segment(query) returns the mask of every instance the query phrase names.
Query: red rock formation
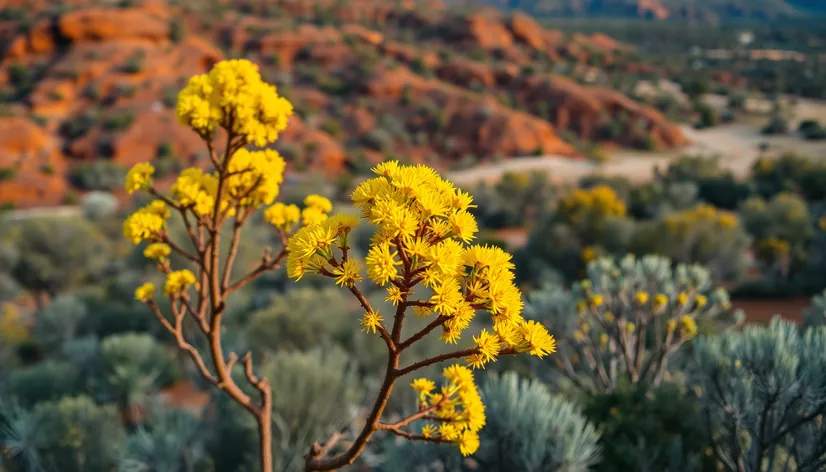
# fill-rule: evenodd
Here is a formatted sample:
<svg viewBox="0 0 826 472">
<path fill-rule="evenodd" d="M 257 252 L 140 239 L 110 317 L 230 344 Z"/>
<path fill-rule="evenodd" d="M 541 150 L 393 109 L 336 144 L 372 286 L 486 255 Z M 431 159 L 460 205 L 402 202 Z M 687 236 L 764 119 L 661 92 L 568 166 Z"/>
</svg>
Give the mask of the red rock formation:
<svg viewBox="0 0 826 472">
<path fill-rule="evenodd" d="M 169 27 L 167 22 L 160 18 L 145 11 L 136 9 L 91 8 L 67 13 L 58 18 L 58 30 L 62 36 L 73 41 L 101 41 L 117 39 L 144 39 L 159 42 L 167 39 Z"/>
<path fill-rule="evenodd" d="M 64 174 L 66 170 L 65 162 L 60 155 L 57 141 L 42 129 L 26 118 L 20 117 L 0 118 L 0 169 L 11 171 L 14 179 L 8 180 L 0 179 L 0 204 L 11 203 L 20 208 L 59 204 L 64 197 L 67 187 L 67 182 Z"/>
</svg>

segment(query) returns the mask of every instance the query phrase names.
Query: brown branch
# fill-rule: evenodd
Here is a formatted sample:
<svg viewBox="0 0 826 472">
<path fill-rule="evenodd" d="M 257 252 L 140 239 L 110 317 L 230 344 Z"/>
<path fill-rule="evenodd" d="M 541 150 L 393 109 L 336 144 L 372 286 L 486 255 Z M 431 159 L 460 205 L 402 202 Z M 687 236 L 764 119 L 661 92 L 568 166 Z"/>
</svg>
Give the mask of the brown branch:
<svg viewBox="0 0 826 472">
<path fill-rule="evenodd" d="M 246 219 L 246 217 L 241 215 L 237 215 L 233 225 L 233 233 L 231 237 L 229 252 L 225 264 L 222 282 L 221 285 L 222 292 L 226 293 L 228 288 L 233 265 L 237 256 L 240 240 L 241 230 Z M 237 211 L 241 211 L 239 208 Z"/>
<path fill-rule="evenodd" d="M 444 354 L 425 359 L 404 368 L 398 369 L 393 373 L 397 377 L 401 377 L 419 369 L 444 361 L 468 356 L 479 352 L 479 347 L 471 348 Z M 511 348 L 501 351 L 500 354 L 511 354 Z"/>
<path fill-rule="evenodd" d="M 443 316 L 439 316 L 420 331 L 398 345 L 399 351 L 403 351 L 438 327 L 445 323 L 449 318 Z"/>
<path fill-rule="evenodd" d="M 452 441 L 443 438 L 435 437 L 426 437 L 419 434 L 419 435 L 404 431 L 398 428 L 392 428 L 387 430 L 399 436 L 406 438 L 410 440 L 415 440 L 432 442 L 439 443 L 451 443 Z"/>
<path fill-rule="evenodd" d="M 362 292 L 354 285 L 349 287 L 350 292 L 355 296 L 365 311 L 369 313 L 375 313 L 371 305 Z M 398 349 L 394 341 L 383 325 L 379 324 L 377 327 L 377 331 L 384 340 L 391 354 L 396 353 Z"/>
<path fill-rule="evenodd" d="M 278 269 L 287 256 L 287 251 L 284 247 L 275 259 L 271 259 L 269 254 L 265 253 L 261 263 L 249 273 L 233 284 L 226 288 L 224 292 L 224 297 L 235 291 L 243 287 L 265 272 Z"/>
<path fill-rule="evenodd" d="M 213 384 L 217 384 L 217 380 L 207 367 L 200 354 L 184 337 L 182 327 L 183 311 L 180 316 L 176 314 L 176 322 L 174 327 L 163 315 L 155 302 L 150 300 L 146 303 L 151 309 L 164 328 L 174 336 L 177 346 L 189 354 L 203 377 Z"/>
</svg>

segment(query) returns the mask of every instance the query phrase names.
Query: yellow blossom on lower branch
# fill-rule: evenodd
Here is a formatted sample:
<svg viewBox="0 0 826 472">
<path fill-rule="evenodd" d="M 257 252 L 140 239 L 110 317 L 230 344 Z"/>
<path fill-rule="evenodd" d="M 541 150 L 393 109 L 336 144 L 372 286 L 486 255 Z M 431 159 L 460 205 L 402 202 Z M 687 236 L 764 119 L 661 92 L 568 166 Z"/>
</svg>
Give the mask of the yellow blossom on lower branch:
<svg viewBox="0 0 826 472">
<path fill-rule="evenodd" d="M 435 382 L 425 378 L 416 379 L 411 385 L 419 394 L 422 411 L 432 411 L 432 416 L 438 419 L 439 425 L 438 429 L 434 424 L 427 424 L 422 427 L 422 436 L 426 439 L 442 440 L 456 444 L 464 456 L 475 453 L 479 446 L 478 432 L 486 423 L 485 409 L 480 396 L 471 371 L 465 367 L 457 364 L 448 367 L 443 370 L 445 381 L 440 390 L 435 393 Z"/>
<path fill-rule="evenodd" d="M 371 332 L 375 334 L 383 319 L 377 312 L 371 312 L 366 312 L 363 316 L 362 322 L 361 323 L 363 327 L 363 331 L 367 332 Z"/>
<path fill-rule="evenodd" d="M 170 246 L 164 243 L 153 243 L 146 247 L 143 253 L 146 258 L 154 260 L 161 261 L 168 257 L 171 253 L 171 249 Z"/>
</svg>

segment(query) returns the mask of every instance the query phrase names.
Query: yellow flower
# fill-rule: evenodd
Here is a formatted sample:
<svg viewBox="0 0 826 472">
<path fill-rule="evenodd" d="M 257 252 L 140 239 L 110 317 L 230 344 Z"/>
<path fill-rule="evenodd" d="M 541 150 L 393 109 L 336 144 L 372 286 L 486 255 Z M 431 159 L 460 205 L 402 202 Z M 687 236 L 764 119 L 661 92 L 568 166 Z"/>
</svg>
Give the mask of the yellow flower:
<svg viewBox="0 0 826 472">
<path fill-rule="evenodd" d="M 695 302 L 697 307 L 700 308 L 704 307 L 707 304 L 708 300 L 706 296 L 702 295 L 696 295 L 695 298 Z"/>
<path fill-rule="evenodd" d="M 478 231 L 478 226 L 475 217 L 471 214 L 464 210 L 455 211 L 450 214 L 449 219 L 454 235 L 466 243 L 472 240 Z"/>
<path fill-rule="evenodd" d="M 404 299 L 403 298 L 404 293 L 398 286 L 392 285 L 386 289 L 388 294 L 385 300 L 392 303 L 395 306 Z"/>
<path fill-rule="evenodd" d="M 267 209 L 264 213 L 264 220 L 278 228 L 282 228 L 286 229 L 298 222 L 301 216 L 301 210 L 295 205 L 288 205 L 278 202 Z"/>
<path fill-rule="evenodd" d="M 138 244 L 143 240 L 159 238 L 166 226 L 166 220 L 169 216 L 169 211 L 163 202 L 157 200 L 140 209 L 126 219 L 123 226 L 123 235 L 134 244 Z"/>
<path fill-rule="evenodd" d="M 591 305 L 595 307 L 599 307 L 604 303 L 604 299 L 603 295 L 597 294 L 596 294 L 591 297 L 590 301 Z"/>
<path fill-rule="evenodd" d="M 460 451 L 463 456 L 468 456 L 474 453 L 478 450 L 480 443 L 479 437 L 477 432 L 471 430 L 467 430 L 463 432 L 461 437 L 459 441 L 459 445 Z"/>
<path fill-rule="evenodd" d="M 381 244 L 383 245 L 374 246 L 369 250 L 366 261 L 368 268 L 367 276 L 377 284 L 383 286 L 390 280 L 395 279 L 398 274 L 397 266 L 402 263 L 395 260 L 396 252 L 391 252 L 389 244 Z"/>
<path fill-rule="evenodd" d="M 612 324 L 615 318 L 615 317 L 613 313 L 609 311 L 606 311 L 603 316 L 605 321 L 610 324 L 611 322 Z"/>
<path fill-rule="evenodd" d="M 168 274 L 164 288 L 164 293 L 169 296 L 181 295 L 188 287 L 196 284 L 196 280 L 195 276 L 191 271 L 184 269 L 185 270 L 174 271 Z"/>
<path fill-rule="evenodd" d="M 636 327 L 636 325 L 632 322 L 627 322 L 626 325 L 626 330 L 628 333 L 632 333 L 635 331 Z"/>
<path fill-rule="evenodd" d="M 155 171 L 154 167 L 148 163 L 137 163 L 127 172 L 125 180 L 125 189 L 129 194 L 133 194 L 135 191 L 142 190 L 147 190 L 152 184 L 152 177 Z"/>
<path fill-rule="evenodd" d="M 148 282 L 143 284 L 135 290 L 135 299 L 140 301 L 145 302 L 153 298 L 155 292 L 155 288 L 154 284 Z"/>
<path fill-rule="evenodd" d="M 682 306 L 686 304 L 688 300 L 688 295 L 684 292 L 680 292 L 677 297 L 678 304 Z"/>
<path fill-rule="evenodd" d="M 383 318 L 376 312 L 366 312 L 363 316 L 361 323 L 363 327 L 364 327 L 362 331 L 376 333 L 378 328 L 383 320 Z"/>
<path fill-rule="evenodd" d="M 684 315 L 680 317 L 680 322 L 679 322 L 682 335 L 688 338 L 692 338 L 697 334 L 698 328 L 696 322 L 693 317 L 688 315 Z"/>
<path fill-rule="evenodd" d="M 741 361 L 738 359 L 736 359 L 735 362 L 735 367 L 740 368 L 742 365 Z"/>
<path fill-rule="evenodd" d="M 495 361 L 501 349 L 498 336 L 488 332 L 486 329 L 483 329 L 478 336 L 474 336 L 473 339 L 479 350 L 480 359 L 482 363 L 480 367 L 489 362 Z"/>
<path fill-rule="evenodd" d="M 332 211 L 332 204 L 329 199 L 319 195 L 315 194 L 311 194 L 306 197 L 304 201 L 304 205 L 309 208 L 315 208 L 323 213 L 328 213 Z"/>
<path fill-rule="evenodd" d="M 427 438 L 431 438 L 435 435 L 437 431 L 436 427 L 432 424 L 427 424 L 422 427 L 421 433 L 422 437 Z"/>
<path fill-rule="evenodd" d="M 420 401 L 424 402 L 427 397 L 435 390 L 435 383 L 431 380 L 424 378 L 417 378 L 411 383 L 411 387 L 419 394 Z"/>
<path fill-rule="evenodd" d="M 649 298 L 649 295 L 645 292 L 638 292 L 634 295 L 634 299 L 637 304 L 642 305 L 646 304 Z"/>
<path fill-rule="evenodd" d="M 263 204 L 271 204 L 279 193 L 285 167 L 285 162 L 276 151 L 269 149 L 258 151 L 252 151 L 242 148 L 235 152 L 232 156 L 227 167 L 228 176 L 225 183 L 227 193 L 229 198 L 244 207 L 256 207 Z"/>
<path fill-rule="evenodd" d="M 668 297 L 664 294 L 660 293 L 655 295 L 654 300 L 654 309 L 659 310 L 665 307 L 668 303 Z"/>
<path fill-rule="evenodd" d="M 179 93 L 176 114 L 181 123 L 191 127 L 203 135 L 209 135 L 219 126 L 231 130 L 234 134 L 242 136 L 249 142 L 261 147 L 276 140 L 279 133 L 286 128 L 288 118 L 294 113 L 291 103 L 278 95 L 275 87 L 262 81 L 257 65 L 247 60 L 239 60 L 226 60 L 216 63 L 208 74 L 202 74 L 192 77 L 186 87 Z"/>
<path fill-rule="evenodd" d="M 360 270 L 355 259 L 349 258 L 341 264 L 333 269 L 332 273 L 336 277 L 335 282 L 338 285 L 342 287 L 351 287 L 358 281 L 362 279 L 359 273 Z"/>
<path fill-rule="evenodd" d="M 302 223 L 306 226 L 318 224 L 322 222 L 328 218 L 329 216 L 316 207 L 306 207 L 301 213 Z"/>
<path fill-rule="evenodd" d="M 168 257 L 171 253 L 171 249 L 169 245 L 162 243 L 153 243 L 146 247 L 143 253 L 146 258 L 161 261 Z"/>
<path fill-rule="evenodd" d="M 554 337 L 548 333 L 545 327 L 535 321 L 534 320 L 520 322 L 519 331 L 523 339 L 516 347 L 517 352 L 529 352 L 530 354 L 541 358 L 548 354 L 556 352 L 556 343 Z"/>
</svg>

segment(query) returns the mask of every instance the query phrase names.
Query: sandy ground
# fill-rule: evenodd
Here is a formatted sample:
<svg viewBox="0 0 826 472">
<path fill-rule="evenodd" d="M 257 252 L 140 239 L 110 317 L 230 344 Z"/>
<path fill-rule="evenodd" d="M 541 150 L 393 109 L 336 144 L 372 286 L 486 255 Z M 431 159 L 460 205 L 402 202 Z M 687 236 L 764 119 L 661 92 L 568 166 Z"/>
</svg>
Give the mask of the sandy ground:
<svg viewBox="0 0 826 472">
<path fill-rule="evenodd" d="M 768 143 L 770 147 L 765 155 L 772 157 L 790 151 L 816 158 L 826 159 L 826 142 L 808 142 L 794 135 L 782 136 L 763 136 L 755 126 L 746 124 L 732 124 L 704 130 L 696 130 L 687 126 L 682 127 L 683 131 L 693 144 L 683 149 L 659 153 L 636 152 L 624 150 L 613 153 L 609 162 L 598 164 L 587 161 L 575 161 L 559 156 L 549 156 L 516 158 L 499 163 L 479 166 L 474 168 L 450 173 L 450 179 L 459 184 L 470 184 L 482 181 L 495 181 L 507 172 L 549 171 L 554 179 L 565 182 L 575 182 L 587 175 L 596 174 L 624 176 L 632 181 L 639 182 L 652 179 L 655 166 L 663 168 L 671 161 L 686 154 L 718 155 L 721 160 L 721 165 L 729 169 L 739 178 L 746 177 L 753 163 L 760 156 L 760 143 Z"/>
</svg>

